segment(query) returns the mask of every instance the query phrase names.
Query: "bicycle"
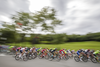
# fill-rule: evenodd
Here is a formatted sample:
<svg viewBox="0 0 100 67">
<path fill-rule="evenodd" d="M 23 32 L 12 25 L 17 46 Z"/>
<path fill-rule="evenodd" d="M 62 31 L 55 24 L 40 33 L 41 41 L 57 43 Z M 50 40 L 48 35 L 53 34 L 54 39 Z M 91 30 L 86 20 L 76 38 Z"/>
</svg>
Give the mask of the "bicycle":
<svg viewBox="0 0 100 67">
<path fill-rule="evenodd" d="M 83 55 L 80 56 L 80 59 L 78 55 L 76 55 L 75 57 L 74 55 L 74 60 L 77 62 L 79 62 L 81 57 L 82 61 L 87 62 L 88 60 L 87 56 Z"/>
<path fill-rule="evenodd" d="M 40 58 L 38 59 L 46 58 L 44 59 L 49 59 L 49 55 L 46 51 L 46 53 L 41 53 L 43 52 L 39 53 L 38 57 Z"/>
<path fill-rule="evenodd" d="M 60 55 L 60 57 L 61 59 L 68 60 L 69 58 L 68 54 L 62 54 L 62 56 Z M 64 56 L 62 57 L 62 56 Z"/>
<path fill-rule="evenodd" d="M 99 63 L 100 62 L 100 56 L 97 56 L 97 58 L 96 58 L 96 56 L 92 57 L 91 60 L 93 63 Z M 97 59 L 98 58 L 98 59 Z"/>
<path fill-rule="evenodd" d="M 50 53 L 49 57 L 50 56 L 49 60 L 51 61 L 55 59 L 55 60 L 59 62 L 61 59 L 60 55 L 57 51 L 57 53 L 55 53 L 55 57 L 53 53 Z"/>
<path fill-rule="evenodd" d="M 17 53 L 15 57 L 15 60 L 18 60 L 16 61 L 21 60 L 27 61 L 28 60 L 26 56 L 26 53 L 25 53 L 22 55 L 21 53 Z"/>
</svg>

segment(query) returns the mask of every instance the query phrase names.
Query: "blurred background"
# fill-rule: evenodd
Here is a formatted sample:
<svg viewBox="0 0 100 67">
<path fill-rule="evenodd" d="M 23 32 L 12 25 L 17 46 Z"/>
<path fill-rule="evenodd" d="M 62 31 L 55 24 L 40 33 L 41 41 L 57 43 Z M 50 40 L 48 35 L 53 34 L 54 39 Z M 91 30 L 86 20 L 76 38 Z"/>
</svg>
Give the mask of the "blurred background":
<svg viewBox="0 0 100 67">
<path fill-rule="evenodd" d="M 100 0 L 0 0 L 0 45 L 20 46 L 25 47 L 25 46 L 30 47 L 34 47 L 32 46 L 39 47 L 47 48 L 49 47 L 53 48 L 56 47 L 59 49 L 65 48 L 73 50 L 83 49 L 100 49 L 99 46 L 100 48 Z"/>
</svg>

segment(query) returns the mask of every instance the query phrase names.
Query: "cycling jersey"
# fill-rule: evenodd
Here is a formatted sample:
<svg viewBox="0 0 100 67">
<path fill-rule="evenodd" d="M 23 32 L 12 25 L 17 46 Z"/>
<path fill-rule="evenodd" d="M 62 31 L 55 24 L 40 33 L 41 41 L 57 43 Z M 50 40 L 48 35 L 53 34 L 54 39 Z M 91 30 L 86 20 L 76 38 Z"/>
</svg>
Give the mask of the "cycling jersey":
<svg viewBox="0 0 100 67">
<path fill-rule="evenodd" d="M 64 53 L 67 54 L 67 53 L 64 49 Z"/>
<path fill-rule="evenodd" d="M 66 51 L 71 54 L 71 51 L 70 50 Z"/>
<path fill-rule="evenodd" d="M 30 48 L 26 48 L 25 50 L 26 52 L 30 51 Z"/>
<path fill-rule="evenodd" d="M 42 49 L 40 48 L 36 51 L 40 51 Z"/>
<path fill-rule="evenodd" d="M 21 54 L 25 49 L 26 48 L 21 48 L 20 50 Z"/>
<path fill-rule="evenodd" d="M 86 55 L 90 55 L 90 51 L 87 50 L 85 53 Z"/>
<path fill-rule="evenodd" d="M 79 56 L 80 54 L 82 51 L 83 50 L 78 50 L 77 53 Z"/>
<path fill-rule="evenodd" d="M 60 52 L 58 53 L 62 54 L 63 53 L 63 49 L 58 51 Z"/>
<path fill-rule="evenodd" d="M 52 49 L 51 53 L 52 51 L 52 53 L 56 51 L 56 49 Z"/>
<path fill-rule="evenodd" d="M 19 49 L 21 49 L 21 47 L 16 48 Z"/>
<path fill-rule="evenodd" d="M 99 54 L 99 51 L 98 50 L 93 53 L 94 54 Z"/>
<path fill-rule="evenodd" d="M 15 50 L 18 51 L 22 48 L 20 47 L 19 47 Z"/>
<path fill-rule="evenodd" d="M 9 49 L 11 49 L 15 46 L 10 46 Z"/>
<path fill-rule="evenodd" d="M 50 47 L 49 52 L 52 52 L 52 48 L 51 49 Z"/>
<path fill-rule="evenodd" d="M 40 48 L 37 48 L 36 51 L 39 51 Z"/>
<path fill-rule="evenodd" d="M 12 50 L 16 51 L 16 48 L 18 47 L 13 47 Z"/>
<path fill-rule="evenodd" d="M 44 49 L 40 52 L 45 53 L 43 52 L 47 49 Z"/>
</svg>

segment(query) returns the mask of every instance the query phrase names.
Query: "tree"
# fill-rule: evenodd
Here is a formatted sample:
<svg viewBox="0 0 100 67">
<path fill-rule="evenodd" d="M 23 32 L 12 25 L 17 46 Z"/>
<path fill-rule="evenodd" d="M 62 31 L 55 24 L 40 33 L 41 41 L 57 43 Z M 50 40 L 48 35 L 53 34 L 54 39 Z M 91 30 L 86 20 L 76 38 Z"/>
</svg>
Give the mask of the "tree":
<svg viewBox="0 0 100 67">
<path fill-rule="evenodd" d="M 53 8 L 49 7 L 45 7 L 40 10 L 42 11 L 37 11 L 34 13 L 19 12 L 17 12 L 17 14 L 12 16 L 12 18 L 15 24 L 18 25 L 18 23 L 22 24 L 18 26 L 21 26 L 21 30 L 26 32 L 30 31 L 35 32 L 31 29 L 38 29 L 40 26 L 41 30 L 42 31 L 46 32 L 50 32 L 54 33 L 54 27 L 58 25 L 63 25 L 61 23 L 62 21 L 56 18 L 57 14 L 56 16 L 56 10 Z M 48 20 L 52 22 L 48 23 Z M 24 35 L 22 39 L 23 39 L 25 35 Z"/>
<path fill-rule="evenodd" d="M 40 10 L 42 11 L 38 11 L 34 13 L 18 12 L 17 13 L 17 14 L 12 16 L 12 19 L 15 21 L 13 22 L 17 24 L 20 23 L 22 24 L 22 29 L 21 27 L 22 31 L 27 31 L 25 32 L 30 31 L 34 32 L 30 29 L 35 29 L 39 27 L 41 27 L 41 31 L 50 32 L 54 32 L 54 27 L 57 25 L 61 25 L 61 23 L 62 21 L 56 18 L 56 13 L 55 9 L 54 9 L 50 7 L 45 7 Z M 49 25 L 47 21 L 50 20 L 51 21 Z"/>
<path fill-rule="evenodd" d="M 53 35 L 53 40 L 51 42 L 55 44 L 58 44 L 65 43 L 66 39 L 67 41 L 66 34 L 64 33 L 62 34 L 57 34 Z"/>
<path fill-rule="evenodd" d="M 3 24 L 1 25 L 5 28 L 1 28 L 1 30 L 7 30 L 12 31 L 16 31 L 15 25 L 13 24 L 6 24 L 9 22 L 4 22 L 2 21 Z"/>
<path fill-rule="evenodd" d="M 11 43 L 16 42 L 18 37 L 17 33 L 14 31 L 3 29 L 0 31 L 2 34 L 0 37 L 0 38 L 2 42 Z"/>
</svg>

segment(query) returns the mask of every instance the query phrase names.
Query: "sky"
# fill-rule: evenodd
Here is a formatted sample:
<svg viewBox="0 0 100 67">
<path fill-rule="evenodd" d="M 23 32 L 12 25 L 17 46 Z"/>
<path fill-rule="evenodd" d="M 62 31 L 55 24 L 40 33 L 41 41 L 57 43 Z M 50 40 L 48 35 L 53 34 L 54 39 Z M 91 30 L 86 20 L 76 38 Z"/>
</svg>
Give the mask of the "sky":
<svg viewBox="0 0 100 67">
<path fill-rule="evenodd" d="M 90 32 L 94 33 L 96 32 L 100 32 L 100 0 L 0 0 L 0 21 L 4 21 L 11 23 L 11 18 L 10 20 L 11 15 L 16 13 L 16 11 L 32 12 L 38 11 L 42 9 L 45 6 L 49 6 L 55 8 L 55 9 L 57 12 L 57 17 L 62 20 L 62 24 L 63 24 L 62 26 L 58 26 L 55 28 L 55 32 L 58 33 L 74 34 L 79 34 L 83 35 L 88 33 Z M 40 33 L 44 34 L 44 32 L 40 32 L 39 28 L 38 30 L 35 30 L 35 33 Z M 2 27 L 1 23 L 2 24 L 1 22 L 0 22 L 0 27 Z"/>
</svg>

